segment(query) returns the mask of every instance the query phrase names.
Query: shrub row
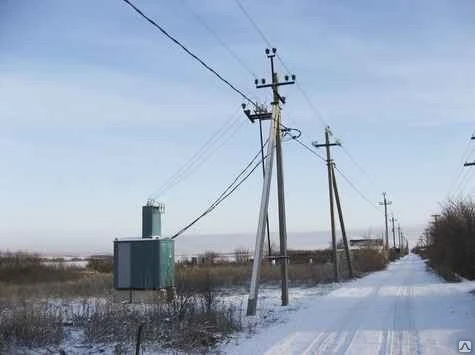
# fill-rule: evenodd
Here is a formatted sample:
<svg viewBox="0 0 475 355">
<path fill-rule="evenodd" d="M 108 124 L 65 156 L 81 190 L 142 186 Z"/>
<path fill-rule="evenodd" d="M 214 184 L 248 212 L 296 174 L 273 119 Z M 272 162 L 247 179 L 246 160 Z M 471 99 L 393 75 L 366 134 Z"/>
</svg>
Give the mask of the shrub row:
<svg viewBox="0 0 475 355">
<path fill-rule="evenodd" d="M 429 265 L 447 279 L 451 280 L 456 279 L 456 275 L 471 279 L 475 279 L 475 203 L 470 199 L 456 201 L 449 201 L 444 205 L 440 216 L 437 221 L 430 224 L 426 229 L 417 246 L 413 251 L 428 259 Z"/>
</svg>

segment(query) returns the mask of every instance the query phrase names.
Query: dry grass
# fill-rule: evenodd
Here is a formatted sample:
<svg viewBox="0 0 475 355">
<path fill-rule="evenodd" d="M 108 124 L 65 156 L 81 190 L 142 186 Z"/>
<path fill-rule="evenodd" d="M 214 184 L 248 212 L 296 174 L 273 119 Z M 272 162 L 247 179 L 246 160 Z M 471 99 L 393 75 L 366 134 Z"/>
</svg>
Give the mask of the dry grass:
<svg viewBox="0 0 475 355">
<path fill-rule="evenodd" d="M 0 253 L 0 300 L 18 300 L 34 298 L 67 297 L 79 297 L 100 296 L 109 295 L 112 290 L 112 275 L 88 271 L 82 268 L 71 266 L 45 264 L 38 255 L 19 252 L 15 253 Z"/>
<path fill-rule="evenodd" d="M 229 288 L 239 286 L 248 286 L 252 267 L 252 264 L 220 263 L 222 264 L 207 265 L 185 266 L 181 265 L 176 268 L 176 285 L 178 293 L 193 291 L 199 292 L 210 282 L 214 288 Z M 329 282 L 332 278 L 332 269 L 330 264 L 290 264 L 288 269 L 289 275 L 290 285 L 314 285 L 321 282 Z M 280 266 L 277 264 L 263 263 L 261 271 L 261 283 L 266 284 L 274 284 L 280 282 Z"/>
<path fill-rule="evenodd" d="M 215 345 L 222 336 L 241 329 L 240 310 L 217 302 L 215 298 L 211 299 L 202 293 L 192 295 L 179 295 L 172 302 L 163 304 L 142 305 L 138 307 L 133 305 L 116 304 L 109 302 L 95 309 L 93 313 L 83 317 L 80 323 L 77 319 L 76 324 L 84 327 L 87 343 L 113 343 L 127 345 L 135 342 L 138 327 L 143 324 L 143 344 L 159 344 L 163 347 L 177 350 L 198 352 L 200 349 L 204 351 Z"/>
<path fill-rule="evenodd" d="M 355 272 L 362 274 L 382 270 L 387 266 L 388 259 L 384 251 L 372 248 L 364 248 L 362 249 L 354 250 L 352 254 Z"/>
<path fill-rule="evenodd" d="M 61 309 L 44 303 L 24 303 L 4 303 L 0 304 L 0 344 L 4 343 L 4 347 L 20 346 L 29 347 L 37 347 L 60 344 L 64 338 L 62 313 Z"/>
<path fill-rule="evenodd" d="M 0 270 L 9 270 L 19 276 L 19 270 L 28 270 L 28 277 L 20 277 L 18 282 L 10 275 L 8 281 L 0 280 L 0 352 L 9 351 L 17 346 L 38 347 L 52 346 L 57 350 L 64 339 L 68 328 L 84 332 L 84 344 L 113 344 L 118 349 L 128 349 L 135 341 L 138 327 L 143 324 L 143 342 L 147 347 L 157 343 L 162 347 L 189 352 L 207 351 L 232 332 L 242 329 L 242 309 L 221 303 L 216 300 L 216 290 L 220 288 L 248 287 L 252 263 L 226 263 L 190 266 L 177 264 L 176 273 L 177 297 L 170 303 L 157 302 L 146 305 L 113 303 L 112 275 L 107 273 L 61 270 L 59 281 L 51 281 L 49 277 L 39 276 L 39 281 L 28 279 L 35 275 L 41 275 L 46 271 L 42 266 L 39 271 L 33 271 L 29 266 L 37 264 L 35 259 L 22 255 L 13 257 L 1 258 Z M 333 281 L 333 267 L 331 263 L 292 263 L 288 264 L 290 285 L 312 285 Z M 387 258 L 375 249 L 353 251 L 355 271 L 360 274 L 382 269 L 387 264 Z M 280 266 L 265 262 L 262 267 L 261 280 L 263 284 L 276 284 L 280 282 Z M 75 300 L 92 296 L 98 297 L 104 301 L 94 304 L 84 301 L 83 306 L 73 312 L 67 308 L 68 298 Z M 52 306 L 43 300 L 62 298 L 62 306 Z M 329 261 L 326 252 L 311 256 L 324 261 Z M 340 256 L 342 275 L 345 276 L 344 257 Z M 299 252 L 294 254 L 305 259 L 309 255 Z M 58 269 L 50 266 L 47 270 Z"/>
<path fill-rule="evenodd" d="M 72 306 L 55 305 L 42 302 L 18 303 L 1 303 L 0 308 L 0 352 L 16 353 L 17 349 L 28 348 L 34 349 L 52 347 L 57 350 L 65 339 L 66 329 L 81 331 L 84 344 L 112 344 L 117 347 L 126 349 L 135 343 L 138 326 L 143 325 L 142 343 L 146 346 L 158 345 L 164 348 L 186 351 L 206 351 L 229 334 L 242 328 L 241 319 L 241 309 L 218 302 L 215 297 L 205 294 L 181 295 L 169 303 L 143 304 L 130 304 L 114 303 L 110 298 L 93 304 L 84 301 L 83 306 L 71 310 Z"/>
<path fill-rule="evenodd" d="M 0 282 L 15 284 L 26 284 L 56 281 L 54 282 L 76 280 L 82 277 L 83 270 L 79 268 L 71 266 L 64 266 L 61 264 L 57 266 L 46 265 L 38 255 L 20 252 L 12 253 L 0 253 Z"/>
<path fill-rule="evenodd" d="M 248 286 L 252 267 L 252 263 L 227 263 L 188 265 L 178 264 L 176 270 L 176 284 L 178 293 L 193 291 L 198 292 L 203 289 L 203 285 L 207 285 L 211 283 L 214 288 L 230 288 L 238 286 Z M 309 286 L 333 281 L 333 265 L 328 261 L 331 256 L 326 250 L 320 253 L 298 251 L 292 254 L 301 257 L 297 260 L 306 260 L 310 258 L 325 261 L 324 263 L 289 263 L 288 269 L 290 286 L 305 285 Z M 360 275 L 384 269 L 387 265 L 388 259 L 384 252 L 373 248 L 352 250 L 352 256 L 355 274 Z M 280 283 L 280 267 L 278 263 L 274 265 L 265 261 L 262 266 L 260 279 L 262 284 L 275 284 Z M 343 279 L 349 277 L 344 253 L 339 254 L 339 265 Z"/>
<path fill-rule="evenodd" d="M 88 260 L 87 267 L 90 270 L 99 272 L 104 273 L 112 273 L 113 271 L 113 257 L 111 256 L 105 256 L 103 257 L 93 257 Z"/>
<path fill-rule="evenodd" d="M 14 299 L 18 300 L 35 298 L 38 299 L 44 299 L 53 297 L 70 298 L 75 298 L 101 296 L 106 296 L 111 294 L 113 285 L 112 282 L 112 274 L 89 273 L 81 272 L 82 277 L 74 281 L 36 282 L 28 284 L 17 284 L 0 282 L 0 300 L 10 300 Z"/>
</svg>

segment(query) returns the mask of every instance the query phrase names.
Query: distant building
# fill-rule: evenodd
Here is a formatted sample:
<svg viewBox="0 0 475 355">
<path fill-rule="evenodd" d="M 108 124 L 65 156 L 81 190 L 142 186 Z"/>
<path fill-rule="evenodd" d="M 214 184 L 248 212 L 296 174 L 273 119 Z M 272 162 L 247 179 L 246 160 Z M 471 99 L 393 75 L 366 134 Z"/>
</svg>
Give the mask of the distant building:
<svg viewBox="0 0 475 355">
<path fill-rule="evenodd" d="M 375 248 L 383 247 L 384 243 L 383 244 L 383 239 L 374 239 L 364 238 L 362 239 L 350 239 L 350 245 L 351 247 L 362 248 L 367 248 L 371 247 Z"/>
</svg>

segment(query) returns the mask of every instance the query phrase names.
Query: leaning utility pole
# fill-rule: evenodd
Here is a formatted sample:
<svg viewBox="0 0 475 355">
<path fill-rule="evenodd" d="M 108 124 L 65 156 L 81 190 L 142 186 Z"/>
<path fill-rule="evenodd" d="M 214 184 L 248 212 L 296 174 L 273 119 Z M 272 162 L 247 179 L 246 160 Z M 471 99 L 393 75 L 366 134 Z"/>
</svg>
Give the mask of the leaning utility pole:
<svg viewBox="0 0 475 355">
<path fill-rule="evenodd" d="M 279 226 L 280 248 L 280 255 L 279 257 L 281 266 L 282 290 L 281 298 L 283 306 L 288 304 L 288 271 L 287 248 L 287 239 L 283 171 L 282 152 L 280 132 L 281 120 L 281 108 L 280 103 L 285 104 L 285 98 L 281 96 L 278 91 L 279 86 L 292 84 L 296 83 L 294 74 L 289 81 L 289 76 L 285 75 L 285 82 L 279 82 L 278 77 L 274 70 L 274 59 L 277 50 L 273 47 L 272 52 L 266 48 L 267 57 L 270 59 L 272 80 L 271 84 L 266 84 L 265 79 L 261 79 L 261 83 L 259 86 L 259 80 L 255 80 L 256 88 L 272 88 L 273 94 L 271 121 L 271 126 L 269 134 L 265 167 L 265 175 L 261 197 L 260 209 L 253 264 L 247 310 L 247 315 L 256 315 L 256 309 L 263 249 L 265 229 L 265 223 L 268 211 L 274 153 L 276 151 L 278 194 Z M 250 110 L 246 110 L 243 104 L 244 112 L 252 122 L 260 117 L 252 114 Z M 257 115 L 263 115 L 268 117 L 269 113 L 262 112 Z"/>
<path fill-rule="evenodd" d="M 332 175 L 333 187 L 335 193 L 335 197 L 339 218 L 342 236 L 344 244 L 345 251 L 349 273 L 349 277 L 353 279 L 353 270 L 350 252 L 344 223 L 342 210 L 338 191 L 336 179 L 335 174 L 335 164 L 333 161 L 331 170 Z"/>
<path fill-rule="evenodd" d="M 393 245 L 394 249 L 396 248 L 395 233 L 395 219 L 393 214 L 391 218 L 392 222 L 392 229 L 393 241 Z"/>
<path fill-rule="evenodd" d="M 259 131 L 260 139 L 261 152 L 262 170 L 264 180 L 265 178 L 265 164 L 264 149 L 263 132 L 262 121 L 272 119 L 272 114 L 267 111 L 265 105 L 257 105 L 254 109 L 254 114 L 250 114 L 250 111 L 246 110 L 245 112 L 252 123 L 254 123 L 257 119 L 259 122 Z M 267 214 L 266 216 L 266 225 L 268 248 L 268 255 L 270 258 L 272 254 L 270 236 L 269 219 Z M 242 105 L 243 109 L 245 109 L 246 105 Z"/>
<path fill-rule="evenodd" d="M 389 235 L 388 223 L 388 219 L 387 206 L 392 204 L 392 202 L 387 200 L 386 197 L 386 192 L 383 192 L 383 202 L 379 202 L 379 205 L 384 205 L 385 211 L 385 243 L 386 249 L 389 249 L 389 239 L 388 235 Z"/>
<path fill-rule="evenodd" d="M 346 233 L 343 221 L 343 217 L 334 174 L 334 163 L 331 157 L 330 147 L 335 146 L 341 146 L 341 143 L 337 141 L 330 143 L 330 136 L 332 133 L 329 127 L 326 127 L 325 132 L 325 144 L 317 144 L 317 142 L 313 142 L 312 145 L 317 148 L 325 147 L 326 149 L 328 176 L 329 199 L 330 205 L 330 215 L 331 229 L 332 243 L 335 281 L 339 281 L 338 253 L 337 248 L 335 225 L 333 197 L 334 193 L 335 193 L 336 198 L 341 230 L 348 264 L 348 268 L 350 273 L 350 277 L 352 277 L 352 273 L 351 256 L 350 258 L 348 243 L 346 237 Z"/>
</svg>

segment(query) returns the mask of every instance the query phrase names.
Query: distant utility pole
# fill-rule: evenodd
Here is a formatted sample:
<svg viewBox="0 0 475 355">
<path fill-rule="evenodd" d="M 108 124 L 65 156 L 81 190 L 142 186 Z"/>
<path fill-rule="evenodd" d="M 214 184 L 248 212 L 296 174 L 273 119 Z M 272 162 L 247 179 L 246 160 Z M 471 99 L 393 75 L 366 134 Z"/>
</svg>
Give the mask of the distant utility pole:
<svg viewBox="0 0 475 355">
<path fill-rule="evenodd" d="M 392 204 L 392 202 L 387 200 L 386 197 L 386 192 L 383 192 L 383 202 L 379 202 L 379 205 L 384 205 L 385 211 L 385 245 L 386 249 L 389 249 L 389 238 L 388 219 L 388 215 L 387 206 Z"/>
<path fill-rule="evenodd" d="M 475 166 L 475 161 L 471 161 L 473 162 L 466 162 L 464 163 L 464 167 L 469 166 Z M 475 140 L 475 134 L 471 136 L 471 140 Z"/>
<path fill-rule="evenodd" d="M 335 192 L 336 201 L 342 234 L 348 265 L 349 272 L 351 278 L 353 273 L 352 271 L 351 258 L 349 250 L 343 218 L 334 171 L 334 162 L 331 158 L 331 154 L 330 147 L 335 146 L 339 146 L 342 144 L 338 141 L 330 142 L 330 137 L 332 133 L 329 127 L 326 127 L 325 132 L 325 144 L 317 144 L 317 142 L 313 142 L 312 145 L 317 148 L 324 147 L 326 148 L 328 176 L 329 199 L 330 205 L 330 215 L 331 229 L 332 243 L 335 281 L 339 281 L 338 255 L 335 226 L 333 196 Z"/>
<path fill-rule="evenodd" d="M 440 214 L 434 214 L 430 215 L 434 218 L 434 224 L 437 224 L 438 223 L 438 219 L 440 216 Z"/>
<path fill-rule="evenodd" d="M 395 233 L 395 219 L 393 214 L 391 218 L 392 222 L 392 229 L 393 241 L 393 245 L 394 249 L 396 248 Z"/>
<path fill-rule="evenodd" d="M 398 244 L 400 249 L 402 249 L 402 237 L 400 223 L 398 223 Z"/>
<path fill-rule="evenodd" d="M 260 119 L 259 115 L 271 120 L 264 173 L 265 175 L 261 197 L 258 227 L 257 229 L 255 249 L 251 279 L 247 310 L 247 315 L 255 315 L 256 311 L 260 274 L 263 252 L 263 247 L 265 236 L 265 224 L 268 213 L 269 200 L 274 154 L 274 150 L 276 153 L 278 196 L 279 224 L 280 253 L 281 277 L 281 295 L 282 305 L 288 305 L 288 271 L 286 217 L 285 211 L 284 184 L 281 138 L 281 104 L 285 104 L 285 97 L 280 96 L 278 90 L 279 86 L 295 84 L 295 75 L 292 75 L 290 81 L 289 76 L 285 75 L 285 82 L 279 82 L 277 73 L 274 70 L 274 59 L 277 50 L 273 47 L 272 52 L 266 48 L 267 57 L 270 59 L 272 80 L 271 84 L 266 84 L 266 80 L 261 78 L 261 85 L 258 79 L 255 80 L 256 88 L 272 88 L 273 93 L 272 112 L 269 118 L 269 113 L 265 112 L 259 112 L 254 114 L 243 104 L 244 113 L 253 123 L 255 119 Z"/>
</svg>

